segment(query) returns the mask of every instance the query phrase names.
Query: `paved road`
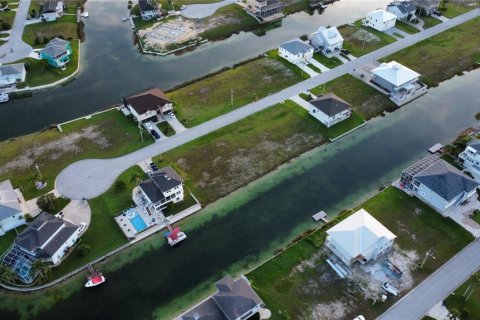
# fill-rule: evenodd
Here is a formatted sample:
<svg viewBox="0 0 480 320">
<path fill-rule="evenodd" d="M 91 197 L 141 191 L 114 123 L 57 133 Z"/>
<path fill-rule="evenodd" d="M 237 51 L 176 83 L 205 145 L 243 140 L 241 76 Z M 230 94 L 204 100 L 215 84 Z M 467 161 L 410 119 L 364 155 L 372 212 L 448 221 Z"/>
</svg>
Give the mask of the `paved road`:
<svg viewBox="0 0 480 320">
<path fill-rule="evenodd" d="M 56 188 L 59 193 L 71 199 L 93 198 L 102 194 L 111 186 L 120 173 L 143 160 L 160 154 L 240 120 L 247 117 L 253 113 L 260 111 L 283 101 L 299 93 L 351 72 L 367 63 L 381 58 L 448 29 L 480 15 L 480 9 L 476 9 L 463 15 L 391 44 L 380 49 L 304 81 L 282 90 L 269 96 L 211 120 L 159 142 L 118 158 L 110 159 L 91 159 L 78 161 L 70 165 L 61 172 L 56 180 Z"/>
<path fill-rule="evenodd" d="M 469 278 L 471 274 L 480 269 L 480 238 L 472 243 L 451 259 L 433 274 L 421 283 L 414 289 L 378 318 L 378 320 L 417 320 L 422 318 L 434 305 L 443 300 L 452 292 Z"/>
<path fill-rule="evenodd" d="M 32 47 L 27 44 L 23 42 L 22 37 L 26 19 L 28 14 L 28 10 L 30 5 L 31 0 L 21 0 L 18 7 L 12 28 L 10 33 L 9 40 L 7 43 L 0 46 L 0 63 L 10 63 L 24 58 L 28 56 L 33 51 Z"/>
<path fill-rule="evenodd" d="M 182 16 L 193 19 L 204 18 L 212 15 L 220 8 L 236 2 L 239 0 L 224 0 L 216 3 L 206 4 L 195 4 L 187 6 L 187 8 L 181 11 Z"/>
</svg>

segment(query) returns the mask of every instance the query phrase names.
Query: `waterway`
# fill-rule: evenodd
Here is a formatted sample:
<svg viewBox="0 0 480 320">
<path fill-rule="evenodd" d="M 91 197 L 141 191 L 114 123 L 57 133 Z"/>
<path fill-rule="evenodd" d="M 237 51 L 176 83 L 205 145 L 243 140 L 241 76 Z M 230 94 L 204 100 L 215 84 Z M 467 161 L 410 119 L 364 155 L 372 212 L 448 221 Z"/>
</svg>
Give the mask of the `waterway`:
<svg viewBox="0 0 480 320">
<path fill-rule="evenodd" d="M 379 7 L 385 7 L 389 0 L 342 0 L 331 5 L 321 14 L 310 15 L 304 12 L 291 15 L 284 19 L 281 27 L 270 31 L 264 36 L 259 37 L 250 32 L 237 34 L 224 41 L 208 43 L 193 51 L 179 56 L 158 57 L 141 54 L 133 44 L 133 35 L 128 22 L 121 22 L 121 18 L 127 14 L 127 1 L 105 0 L 89 0 L 86 5 L 90 17 L 85 20 L 86 41 L 81 45 L 81 71 L 76 80 L 66 85 L 34 93 L 33 97 L 13 101 L 7 104 L 0 105 L 0 140 L 36 131 L 53 124 L 65 121 L 94 112 L 120 102 L 123 96 L 150 86 L 156 85 L 166 89 L 258 55 L 290 39 L 313 32 L 321 25 L 338 25 L 356 20 L 362 17 L 368 12 Z"/>
<path fill-rule="evenodd" d="M 150 318 L 169 319 L 172 311 L 178 311 L 194 301 L 192 297 L 178 298 L 198 290 L 205 291 L 206 284 L 220 278 L 226 271 L 235 272 L 245 271 L 288 242 L 301 232 L 314 226 L 310 215 L 322 209 L 333 215 L 343 209 L 351 208 L 383 186 L 395 179 L 406 166 L 427 154 L 426 149 L 438 142 L 447 144 L 461 131 L 467 127 L 479 124 L 473 116 L 480 111 L 480 90 L 475 90 L 480 79 L 480 69 L 445 82 L 422 97 L 386 116 L 374 119 L 366 126 L 334 143 L 315 149 L 283 167 L 212 205 L 187 223 L 188 240 L 176 249 L 165 246 L 153 246 L 122 267 L 107 274 L 108 283 L 93 290 L 81 289 L 73 293 L 66 299 L 37 314 L 36 319 L 141 319 Z M 0 310 L 1 320 L 18 316 Z M 30 295 L 25 302 L 32 304 L 36 295 Z M 10 308 L 16 307 L 13 299 Z"/>
</svg>

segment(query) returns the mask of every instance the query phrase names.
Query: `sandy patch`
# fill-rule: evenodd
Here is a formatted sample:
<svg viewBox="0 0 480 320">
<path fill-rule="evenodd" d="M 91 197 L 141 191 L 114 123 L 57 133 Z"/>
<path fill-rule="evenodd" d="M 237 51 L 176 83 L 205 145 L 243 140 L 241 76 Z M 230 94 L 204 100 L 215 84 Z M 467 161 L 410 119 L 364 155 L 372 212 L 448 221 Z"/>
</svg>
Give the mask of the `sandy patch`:
<svg viewBox="0 0 480 320">
<path fill-rule="evenodd" d="M 359 29 L 351 35 L 351 38 L 361 41 L 366 41 L 367 43 L 380 41 L 380 38 L 373 34 L 363 29 Z"/>
</svg>

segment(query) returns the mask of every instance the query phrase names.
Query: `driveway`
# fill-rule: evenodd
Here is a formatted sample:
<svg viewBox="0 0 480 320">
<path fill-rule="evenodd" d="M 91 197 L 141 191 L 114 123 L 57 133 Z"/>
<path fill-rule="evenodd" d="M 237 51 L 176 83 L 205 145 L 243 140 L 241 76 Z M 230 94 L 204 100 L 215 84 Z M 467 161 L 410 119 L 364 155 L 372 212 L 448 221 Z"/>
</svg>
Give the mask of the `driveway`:
<svg viewBox="0 0 480 320">
<path fill-rule="evenodd" d="M 187 18 L 196 19 L 204 18 L 213 15 L 218 9 L 233 3 L 235 3 L 239 0 L 224 0 L 216 3 L 206 4 L 195 4 L 187 6 L 187 8 L 181 11 L 181 15 Z"/>
<path fill-rule="evenodd" d="M 28 14 L 28 10 L 30 5 L 31 0 L 21 0 L 18 7 L 10 34 L 8 42 L 0 46 L 0 63 L 9 63 L 17 61 L 29 56 L 32 51 L 32 47 L 27 44 L 23 42 L 22 37 L 26 19 Z"/>
<path fill-rule="evenodd" d="M 62 211 L 64 215 L 63 218 L 75 224 L 79 225 L 82 223 L 86 224 L 87 228 L 90 223 L 91 219 L 91 210 L 87 200 L 72 200 Z"/>
<path fill-rule="evenodd" d="M 176 133 L 179 133 L 184 131 L 187 130 L 180 121 L 176 118 L 167 117 L 167 121 L 172 128 L 173 128 Z"/>
<path fill-rule="evenodd" d="M 71 199 L 94 198 L 106 192 L 120 174 L 130 167 L 146 159 L 163 153 L 212 132 L 229 125 L 276 104 L 284 101 L 298 94 L 348 73 L 368 63 L 393 53 L 476 17 L 480 16 L 480 9 L 478 8 L 467 13 L 379 49 L 328 71 L 284 89 L 278 92 L 222 115 L 170 137 L 121 157 L 110 159 L 88 159 L 75 162 L 64 169 L 57 177 L 55 184 L 58 191 L 63 195 Z"/>
<path fill-rule="evenodd" d="M 315 59 L 311 59 L 310 63 L 319 69 L 320 69 L 321 72 L 324 73 L 329 70 L 330 70 L 330 69 L 322 64 L 316 60 Z"/>
</svg>

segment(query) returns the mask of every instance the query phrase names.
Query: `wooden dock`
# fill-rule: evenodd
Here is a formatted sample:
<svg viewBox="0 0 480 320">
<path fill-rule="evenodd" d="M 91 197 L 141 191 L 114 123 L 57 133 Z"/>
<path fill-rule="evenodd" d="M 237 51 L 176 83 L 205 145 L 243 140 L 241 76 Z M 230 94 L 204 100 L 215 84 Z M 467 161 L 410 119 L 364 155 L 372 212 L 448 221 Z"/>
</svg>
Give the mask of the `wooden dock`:
<svg viewBox="0 0 480 320">
<path fill-rule="evenodd" d="M 323 211 L 323 210 L 313 215 L 312 218 L 317 222 L 321 220 L 325 223 L 328 223 L 329 221 L 327 214 Z"/>
<path fill-rule="evenodd" d="M 440 151 L 443 147 L 443 145 L 439 143 L 436 144 L 427 150 L 431 153 L 434 154 Z"/>
</svg>

